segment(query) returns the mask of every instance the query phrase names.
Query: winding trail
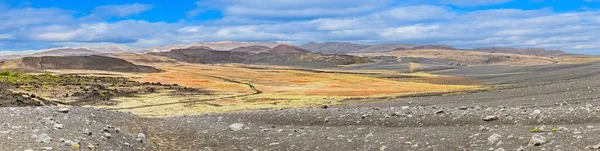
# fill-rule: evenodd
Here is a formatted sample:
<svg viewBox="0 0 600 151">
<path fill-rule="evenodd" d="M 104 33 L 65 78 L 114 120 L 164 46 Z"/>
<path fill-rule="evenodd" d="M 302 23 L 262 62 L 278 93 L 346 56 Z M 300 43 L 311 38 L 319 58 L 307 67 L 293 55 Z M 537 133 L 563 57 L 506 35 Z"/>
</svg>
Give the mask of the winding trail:
<svg viewBox="0 0 600 151">
<path fill-rule="evenodd" d="M 204 76 L 219 79 L 227 82 L 241 84 L 247 86 L 255 92 L 252 93 L 236 95 L 225 97 L 209 99 L 201 99 L 197 100 L 183 101 L 167 103 L 153 104 L 149 105 L 145 105 L 133 107 L 116 108 L 106 109 L 109 110 L 113 110 L 134 109 L 160 106 L 177 104 L 192 103 L 197 103 L 202 102 L 213 101 L 223 99 L 229 99 L 243 97 L 261 94 L 264 92 L 260 90 L 259 90 L 253 85 L 251 83 L 247 83 L 226 78 L 222 77 L 215 76 L 196 73 L 183 70 L 179 70 L 186 72 L 202 76 Z"/>
</svg>

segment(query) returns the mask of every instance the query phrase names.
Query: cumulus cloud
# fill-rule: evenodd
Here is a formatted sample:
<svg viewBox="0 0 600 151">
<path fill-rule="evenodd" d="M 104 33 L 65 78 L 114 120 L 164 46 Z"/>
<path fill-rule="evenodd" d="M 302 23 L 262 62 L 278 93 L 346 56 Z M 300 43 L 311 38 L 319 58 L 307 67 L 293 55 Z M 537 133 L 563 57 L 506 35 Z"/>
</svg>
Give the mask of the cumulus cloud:
<svg viewBox="0 0 600 151">
<path fill-rule="evenodd" d="M 493 5 L 509 1 L 492 0 L 488 1 L 458 1 L 440 0 L 427 4 L 393 5 L 394 1 L 382 0 L 351 1 L 341 0 L 322 1 L 318 0 L 295 1 L 289 0 L 266 2 L 260 0 L 226 0 L 222 1 L 206 1 L 198 2 L 199 8 L 221 10 L 225 18 L 210 21 L 169 23 L 138 20 L 105 21 L 101 20 L 92 21 L 73 17 L 73 12 L 54 8 L 28 8 L 0 10 L 0 19 L 16 24 L 0 24 L 0 48 L 30 47 L 36 45 L 43 48 L 48 47 L 77 46 L 97 44 L 102 45 L 125 45 L 133 47 L 149 47 L 190 42 L 231 40 L 238 41 L 285 41 L 299 44 L 311 41 L 341 41 L 371 44 L 382 43 L 427 43 L 448 44 L 463 48 L 498 46 L 517 47 L 535 47 L 592 52 L 599 49 L 600 36 L 600 11 L 584 10 L 569 12 L 557 12 L 550 8 L 528 10 L 516 9 L 490 9 L 466 11 L 457 6 Z M 145 9 L 137 9 L 137 11 L 110 13 L 110 16 L 125 16 L 141 13 Z M 20 13 L 31 17 L 13 17 L 7 13 L 12 15 Z M 136 6 L 132 4 L 118 6 Z M 135 10 L 129 7 L 123 8 Z"/>
<path fill-rule="evenodd" d="M 142 4 L 134 3 L 135 4 L 117 5 L 107 5 L 96 7 L 91 13 L 96 14 L 102 16 L 111 16 L 124 17 L 141 13 L 149 10 L 154 7 L 153 6 L 153 5 L 146 4 Z"/>
<path fill-rule="evenodd" d="M 376 10 L 384 7 L 392 1 L 390 0 L 364 0 L 358 1 L 336 0 L 305 0 L 301 1 L 293 0 L 266 1 L 262 0 L 211 0 L 207 1 L 197 1 L 198 8 L 189 12 L 190 15 L 196 15 L 203 10 L 216 9 L 222 10 L 225 15 L 241 17 L 268 18 L 314 18 L 327 17 L 348 16 L 355 15 Z"/>
</svg>

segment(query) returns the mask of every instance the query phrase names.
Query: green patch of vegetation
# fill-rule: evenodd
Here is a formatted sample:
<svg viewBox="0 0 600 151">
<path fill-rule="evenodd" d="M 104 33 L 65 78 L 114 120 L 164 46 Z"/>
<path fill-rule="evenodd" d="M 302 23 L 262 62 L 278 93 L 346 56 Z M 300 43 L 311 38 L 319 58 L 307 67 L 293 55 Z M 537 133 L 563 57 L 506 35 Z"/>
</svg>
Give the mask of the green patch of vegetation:
<svg viewBox="0 0 600 151">
<path fill-rule="evenodd" d="M 539 128 L 540 127 L 536 127 L 534 128 L 530 130 L 528 130 L 532 133 L 540 133 L 545 131 Z"/>
</svg>

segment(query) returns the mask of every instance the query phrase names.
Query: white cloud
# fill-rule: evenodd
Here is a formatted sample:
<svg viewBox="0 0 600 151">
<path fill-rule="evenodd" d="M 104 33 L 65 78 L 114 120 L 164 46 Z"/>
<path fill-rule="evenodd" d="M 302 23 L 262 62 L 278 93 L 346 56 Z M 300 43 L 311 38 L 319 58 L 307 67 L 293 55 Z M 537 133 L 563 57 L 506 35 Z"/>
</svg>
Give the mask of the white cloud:
<svg viewBox="0 0 600 151">
<path fill-rule="evenodd" d="M 309 0 L 300 2 L 291 0 L 275 1 L 267 3 L 260 0 L 227 0 L 225 1 L 208 1 L 204 3 L 197 3 L 204 9 L 218 9 L 224 11 L 224 18 L 210 21 L 196 22 L 192 21 L 175 23 L 155 22 L 136 20 L 123 20 L 111 22 L 100 20 L 87 20 L 73 17 L 73 12 L 57 9 L 37 9 L 31 8 L 0 10 L 0 20 L 12 22 L 16 24 L 0 24 L 0 48 L 12 48 L 37 44 L 43 47 L 79 46 L 96 44 L 103 45 L 126 45 L 134 48 L 204 41 L 232 40 L 237 41 L 282 41 L 299 43 L 311 41 L 339 41 L 369 43 L 431 43 L 448 44 L 463 48 L 495 46 L 524 47 L 538 47 L 576 51 L 586 51 L 598 49 L 597 45 L 600 41 L 600 11 L 584 10 L 569 12 L 557 12 L 549 8 L 532 10 L 510 9 L 492 9 L 472 11 L 466 11 L 459 8 L 440 5 L 400 5 L 388 6 L 391 1 L 383 0 L 361 1 L 331 0 L 333 1 Z M 491 1 L 484 3 L 477 1 L 470 1 L 471 5 L 463 4 L 459 6 L 490 5 L 501 3 L 501 1 Z M 143 12 L 143 8 L 137 11 L 112 13 L 113 16 L 125 16 Z M 435 4 L 444 3 L 451 5 L 458 5 L 468 1 L 436 1 Z M 29 18 L 12 17 L 18 13 L 25 14 Z M 21 41 L 21 43 L 11 43 L 5 39 Z"/>
<path fill-rule="evenodd" d="M 444 4 L 446 4 L 458 6 L 468 6 L 468 7 L 472 6 L 476 6 L 493 5 L 506 3 L 512 1 L 513 0 L 439 0 L 439 3 Z"/>
<path fill-rule="evenodd" d="M 266 1 L 261 0 L 211 0 L 207 1 L 197 1 L 198 8 L 188 12 L 188 15 L 193 16 L 210 9 L 218 9 L 223 11 L 225 15 L 231 16 L 246 17 L 271 18 L 315 18 L 324 17 L 347 16 L 355 15 L 383 8 L 392 1 L 390 0 L 362 0 L 358 1 L 338 0 L 302 0 L 304 1 L 292 0 Z"/>
<path fill-rule="evenodd" d="M 9 34 L 0 34 L 0 40 L 11 39 L 15 38 L 14 37 L 13 35 Z"/>
<path fill-rule="evenodd" d="M 153 5 L 146 4 L 142 4 L 134 3 L 135 4 L 117 5 L 109 5 L 99 6 L 95 8 L 92 12 L 92 15 L 97 15 L 103 17 L 110 17 L 114 16 L 119 17 L 124 17 L 132 15 L 135 15 L 149 10 L 153 8 Z"/>
</svg>

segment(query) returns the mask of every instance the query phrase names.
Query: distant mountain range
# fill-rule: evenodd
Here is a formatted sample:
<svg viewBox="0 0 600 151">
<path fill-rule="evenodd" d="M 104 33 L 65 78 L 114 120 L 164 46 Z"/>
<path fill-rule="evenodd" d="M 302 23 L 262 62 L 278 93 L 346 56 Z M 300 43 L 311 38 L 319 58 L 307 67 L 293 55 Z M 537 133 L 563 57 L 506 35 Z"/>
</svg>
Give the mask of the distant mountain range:
<svg viewBox="0 0 600 151">
<path fill-rule="evenodd" d="M 495 53 L 523 54 L 528 55 L 541 55 L 552 56 L 568 54 L 566 52 L 558 50 L 547 50 L 539 48 L 520 48 L 498 47 L 481 48 L 471 49 L 458 49 L 454 47 L 449 45 L 429 44 L 420 45 L 412 44 L 390 44 L 368 45 L 364 45 L 352 43 L 347 43 L 331 42 L 321 43 L 312 42 L 299 46 L 302 48 L 310 50 L 314 52 L 326 53 L 331 54 L 340 54 L 363 53 L 373 53 L 386 52 L 400 50 L 407 50 L 430 49 L 457 50 L 475 51 Z"/>
<path fill-rule="evenodd" d="M 230 53 L 234 55 L 238 53 L 272 53 L 275 47 L 281 46 L 287 48 L 276 51 L 298 51 L 328 54 L 346 54 L 369 53 L 377 53 L 402 50 L 435 49 L 473 51 L 495 53 L 502 53 L 532 55 L 553 56 L 564 55 L 568 53 L 558 50 L 547 50 L 539 48 L 522 48 L 494 47 L 470 49 L 460 49 L 447 45 L 425 44 L 426 45 L 408 44 L 389 44 L 367 45 L 343 42 L 330 42 L 320 43 L 312 42 L 299 46 L 295 46 L 287 44 L 283 45 L 276 42 L 243 42 L 221 41 L 219 42 L 204 42 L 155 47 L 148 49 L 144 49 L 134 48 L 123 45 L 96 45 L 84 46 L 77 48 L 62 48 L 40 51 L 26 51 L 28 54 L 17 54 L 11 51 L 9 55 L 0 56 L 0 60 L 7 59 L 13 59 L 26 57 L 53 56 L 84 56 L 106 54 L 129 53 L 145 53 L 168 52 L 174 50 L 188 50 L 192 49 L 207 50 L 203 48 L 207 48 L 213 51 L 231 51 L 225 53 Z"/>
<path fill-rule="evenodd" d="M 152 52 L 148 54 L 164 56 L 180 61 L 192 63 L 214 64 L 221 63 L 232 63 L 255 64 L 278 65 L 294 66 L 317 67 L 330 67 L 335 66 L 369 62 L 369 60 L 361 57 L 347 55 L 314 53 L 308 50 L 291 45 L 281 44 L 272 48 L 264 46 L 252 46 L 235 48 L 229 51 L 223 51 L 215 50 L 209 47 L 203 46 L 197 46 L 184 49 L 176 49 L 166 52 Z"/>
<path fill-rule="evenodd" d="M 202 46 L 208 47 L 214 50 L 229 50 L 241 47 L 259 46 L 263 46 L 267 47 L 272 48 L 281 44 L 282 43 L 272 42 L 243 42 L 223 41 L 219 41 L 217 42 L 202 42 L 186 44 L 180 44 L 165 46 L 161 46 L 155 47 L 148 49 L 148 52 L 164 52 L 176 49 L 186 49 L 186 48 Z"/>
</svg>

